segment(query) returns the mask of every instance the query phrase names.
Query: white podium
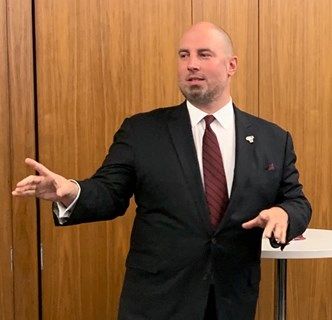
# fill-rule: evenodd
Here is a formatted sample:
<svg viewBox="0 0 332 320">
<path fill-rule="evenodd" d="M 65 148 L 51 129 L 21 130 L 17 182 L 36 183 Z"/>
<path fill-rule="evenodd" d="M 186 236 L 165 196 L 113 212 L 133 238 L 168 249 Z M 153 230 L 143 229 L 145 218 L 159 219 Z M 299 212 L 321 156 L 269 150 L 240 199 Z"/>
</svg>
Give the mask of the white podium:
<svg viewBox="0 0 332 320">
<path fill-rule="evenodd" d="M 293 240 L 285 247 L 283 251 L 271 247 L 268 239 L 263 239 L 262 244 L 262 251 L 261 258 L 277 259 L 277 290 L 278 294 L 276 306 L 277 305 L 275 316 L 275 319 L 282 320 L 286 320 L 286 302 L 287 268 L 287 259 L 307 259 L 328 258 L 332 258 L 332 230 L 314 229 L 307 229 L 303 235 L 305 239 L 303 240 Z"/>
</svg>

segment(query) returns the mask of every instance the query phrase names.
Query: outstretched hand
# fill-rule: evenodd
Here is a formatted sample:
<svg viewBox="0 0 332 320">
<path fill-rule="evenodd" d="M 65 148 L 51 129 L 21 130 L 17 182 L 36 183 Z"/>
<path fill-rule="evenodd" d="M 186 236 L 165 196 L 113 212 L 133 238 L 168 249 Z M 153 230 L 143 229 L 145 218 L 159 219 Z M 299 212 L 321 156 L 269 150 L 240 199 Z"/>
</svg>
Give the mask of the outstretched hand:
<svg viewBox="0 0 332 320">
<path fill-rule="evenodd" d="M 285 244 L 286 242 L 286 238 L 288 223 L 288 215 L 286 211 L 279 207 L 273 207 L 266 210 L 261 211 L 258 216 L 253 219 L 242 224 L 243 229 L 251 229 L 257 227 L 264 228 L 263 237 L 270 238 L 273 236 L 278 243 Z"/>
<path fill-rule="evenodd" d="M 28 158 L 24 160 L 26 164 L 33 169 L 38 172 L 38 175 L 31 175 L 18 182 L 16 186 L 15 190 L 12 191 L 12 195 L 17 196 L 25 197 L 26 196 L 34 196 L 41 199 L 61 202 L 67 207 L 75 198 L 78 193 L 78 189 L 77 185 L 73 182 L 51 171 L 44 166 L 33 159 Z"/>
</svg>

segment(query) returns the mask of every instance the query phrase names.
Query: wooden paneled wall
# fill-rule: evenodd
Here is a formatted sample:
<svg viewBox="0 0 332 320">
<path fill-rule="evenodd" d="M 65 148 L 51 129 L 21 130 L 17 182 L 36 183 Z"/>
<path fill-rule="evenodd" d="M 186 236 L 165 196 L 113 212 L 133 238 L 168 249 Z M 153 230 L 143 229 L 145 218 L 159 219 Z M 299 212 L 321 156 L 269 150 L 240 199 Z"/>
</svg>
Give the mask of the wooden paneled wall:
<svg viewBox="0 0 332 320">
<path fill-rule="evenodd" d="M 1 205 L 0 228 L 1 239 L 0 244 L 0 264 L 1 268 L 0 277 L 0 320 L 13 319 L 14 304 L 13 293 L 13 276 L 11 263 L 12 241 L 12 218 L 11 214 L 12 210 L 10 191 L 11 190 L 10 159 L 10 120 L 9 97 L 8 71 L 7 38 L 7 16 L 6 3 L 2 0 L 0 3 L 0 48 L 2 48 L 0 51 L 0 125 L 1 129 L 0 142 L 0 175 L 2 183 L 0 185 L 0 201 Z"/>
<path fill-rule="evenodd" d="M 24 160 L 27 156 L 35 157 L 35 141 L 36 137 L 34 119 L 35 108 L 34 101 L 33 59 L 32 32 L 32 5 L 30 1 L 5 0 L 0 2 L 0 62 L 0 122 L 1 126 L 0 149 L 0 163 L 1 185 L 0 189 L 1 215 L 0 219 L 1 245 L 0 258 L 1 262 L 0 283 L 0 319 L 38 319 L 38 274 L 37 261 L 38 257 L 37 230 L 37 213 L 35 201 L 12 199 L 11 192 L 13 185 L 24 176 L 31 174 L 24 165 Z M 13 259 L 11 264 L 11 255 Z"/>
<path fill-rule="evenodd" d="M 288 129 L 292 133 L 298 157 L 298 165 L 305 190 L 313 206 L 313 216 L 310 226 L 315 228 L 332 229 L 332 142 L 330 138 L 332 133 L 332 57 L 330 53 L 332 49 L 332 2 L 323 0 L 296 0 L 288 1 L 286 6 L 284 0 L 268 0 L 261 1 L 260 30 L 259 96 L 260 104 L 260 115 L 277 123 Z M 305 260 L 290 261 L 288 271 L 288 318 L 305 320 L 325 319 L 332 319 L 332 259 L 320 259 L 318 260 Z"/>
<path fill-rule="evenodd" d="M 11 200 L 10 191 L 12 184 L 28 173 L 22 162 L 26 156 L 36 157 L 51 169 L 65 176 L 79 179 L 91 175 L 102 161 L 116 130 L 126 116 L 159 106 L 175 104 L 182 99 L 176 84 L 176 48 L 179 37 L 188 26 L 200 20 L 209 20 L 225 28 L 233 39 L 240 62 L 238 73 L 234 79 L 232 95 L 236 104 L 245 110 L 278 123 L 292 132 L 299 160 L 298 164 L 305 190 L 314 206 L 314 214 L 311 227 L 332 229 L 332 201 L 330 196 L 332 161 L 330 133 L 332 126 L 332 60 L 329 53 L 332 49 L 332 6 L 330 0 L 234 0 L 45 0 L 29 1 L 1 0 L 0 5 L 0 46 L 0 121 L 3 131 L 0 141 L 1 160 L 0 171 L 5 182 L 1 187 L 0 200 L 3 205 L 0 228 L 4 240 L 0 245 L 0 261 L 2 268 L 0 278 L 0 319 L 38 319 L 38 307 L 42 312 L 42 319 L 116 319 L 117 308 L 124 272 L 124 260 L 127 253 L 134 208 L 134 203 L 125 217 L 109 222 L 62 228 L 54 228 L 49 203 L 36 204 L 34 200 Z M 288 276 L 288 318 L 292 320 L 332 319 L 332 283 L 331 260 L 323 259 L 319 261 L 290 261 Z M 263 261 L 262 284 L 256 320 L 273 319 L 274 279 L 274 262 Z M 39 236 L 43 247 L 43 270 L 38 272 L 37 256 Z M 10 247 L 14 248 L 14 270 L 10 271 Z M 35 28 L 36 50 L 33 57 L 33 27 Z M 37 206 L 41 213 L 39 226 Z"/>
</svg>

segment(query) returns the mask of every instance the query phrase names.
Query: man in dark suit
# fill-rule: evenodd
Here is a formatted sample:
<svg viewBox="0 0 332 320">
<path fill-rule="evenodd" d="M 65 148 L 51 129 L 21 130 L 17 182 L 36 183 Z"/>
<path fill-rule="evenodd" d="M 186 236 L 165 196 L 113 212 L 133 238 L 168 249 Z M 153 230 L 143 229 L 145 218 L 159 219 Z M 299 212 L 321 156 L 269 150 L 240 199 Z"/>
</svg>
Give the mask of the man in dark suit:
<svg viewBox="0 0 332 320">
<path fill-rule="evenodd" d="M 274 246 L 282 246 L 305 230 L 310 220 L 311 208 L 303 193 L 295 163 L 296 159 L 290 135 L 278 126 L 243 112 L 233 105 L 230 94 L 230 80 L 237 67 L 237 58 L 234 54 L 230 38 L 223 30 L 210 23 L 202 22 L 191 27 L 180 40 L 178 70 L 179 86 L 187 100 L 180 105 L 139 114 L 125 120 L 116 135 L 104 163 L 92 178 L 78 182 L 69 180 L 52 172 L 32 159 L 27 159 L 26 163 L 39 172 L 39 176 L 30 176 L 19 182 L 12 194 L 22 196 L 30 195 L 58 202 L 54 206 L 56 224 L 68 225 L 112 219 L 125 213 L 131 196 L 135 196 L 137 211 L 131 236 L 131 244 L 126 263 L 127 267 L 120 305 L 119 319 L 124 320 L 214 320 L 232 320 L 253 319 L 259 290 L 261 242 L 262 235 L 269 238 Z"/>
</svg>

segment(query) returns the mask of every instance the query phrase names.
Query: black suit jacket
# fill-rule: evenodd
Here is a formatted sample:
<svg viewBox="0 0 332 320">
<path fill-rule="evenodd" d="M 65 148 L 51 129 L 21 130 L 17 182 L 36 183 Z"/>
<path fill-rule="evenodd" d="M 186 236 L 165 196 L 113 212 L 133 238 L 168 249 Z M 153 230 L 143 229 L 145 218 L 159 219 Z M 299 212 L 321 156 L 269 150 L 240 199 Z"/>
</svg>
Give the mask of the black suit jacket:
<svg viewBox="0 0 332 320">
<path fill-rule="evenodd" d="M 92 178 L 79 182 L 82 190 L 80 197 L 67 224 L 71 224 L 112 219 L 125 213 L 131 196 L 135 196 L 137 211 L 131 236 L 131 244 L 126 263 L 127 269 L 120 303 L 119 320 L 202 320 L 211 282 L 215 287 L 219 318 L 223 320 L 253 319 L 257 300 L 260 277 L 260 262 L 262 229 L 244 230 L 240 224 L 255 217 L 261 210 L 275 206 L 281 206 L 289 214 L 288 240 L 302 233 L 307 227 L 311 213 L 310 205 L 303 194 L 295 164 L 295 156 L 291 137 L 287 132 L 273 124 L 243 112 L 235 107 L 236 137 L 236 158 L 234 180 L 229 204 L 225 215 L 216 231 L 212 230 L 195 148 L 188 111 L 184 103 L 178 106 L 160 109 L 134 116 L 125 120 L 116 135 L 104 163 Z M 246 140 L 249 135 L 254 137 L 253 144 Z"/>
</svg>

